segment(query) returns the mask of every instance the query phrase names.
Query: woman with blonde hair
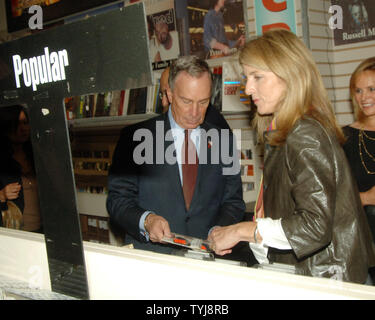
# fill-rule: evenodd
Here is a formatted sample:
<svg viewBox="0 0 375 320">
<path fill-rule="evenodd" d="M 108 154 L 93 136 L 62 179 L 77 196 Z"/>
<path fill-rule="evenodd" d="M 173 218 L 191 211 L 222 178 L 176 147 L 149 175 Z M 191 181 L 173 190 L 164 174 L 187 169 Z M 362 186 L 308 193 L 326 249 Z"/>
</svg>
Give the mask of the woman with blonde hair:
<svg viewBox="0 0 375 320">
<path fill-rule="evenodd" d="M 368 222 L 372 233 L 373 239 L 375 242 L 375 144 L 375 57 L 370 57 L 359 64 L 353 73 L 350 80 L 350 94 L 355 117 L 355 122 L 343 128 L 344 132 L 347 137 L 347 141 L 343 147 L 348 159 L 360 193 L 361 202 L 364 207 Z M 375 269 L 372 269 L 373 279 L 375 279 Z"/>
<path fill-rule="evenodd" d="M 348 139 L 344 146 L 344 149 L 347 155 L 355 177 L 356 177 L 360 193 L 362 203 L 364 206 L 375 205 L 375 181 L 374 177 L 375 171 L 375 81 L 375 57 L 371 57 L 362 62 L 353 73 L 350 80 L 350 93 L 356 121 L 350 125 L 343 128 Z"/>
<path fill-rule="evenodd" d="M 310 53 L 303 43 L 290 31 L 279 29 L 274 29 L 247 43 L 239 57 L 246 79 L 245 92 L 251 96 L 257 108 L 257 115 L 254 121 L 260 140 L 264 142 L 265 148 L 263 178 L 253 220 L 225 227 L 217 227 L 210 233 L 211 247 L 220 255 L 230 253 L 232 247 L 240 241 L 248 241 L 255 256 L 260 264 L 272 262 L 287 263 L 297 274 L 331 278 L 360 283 L 365 283 L 368 279 L 368 269 L 375 264 L 375 249 L 372 243 L 370 231 L 365 218 L 358 193 L 341 145 L 345 140 L 342 131 L 337 123 L 319 72 Z"/>
</svg>

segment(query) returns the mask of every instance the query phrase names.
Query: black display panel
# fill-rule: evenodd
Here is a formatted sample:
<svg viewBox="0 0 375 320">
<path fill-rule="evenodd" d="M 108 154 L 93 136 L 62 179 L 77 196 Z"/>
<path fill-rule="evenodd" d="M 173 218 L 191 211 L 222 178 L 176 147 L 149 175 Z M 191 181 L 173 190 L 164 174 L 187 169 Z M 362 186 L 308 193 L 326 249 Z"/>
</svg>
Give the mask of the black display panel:
<svg viewBox="0 0 375 320">
<path fill-rule="evenodd" d="M 18 104 L 27 104 L 30 119 L 31 133 L 40 200 L 40 208 L 43 218 L 45 239 L 48 257 L 52 290 L 58 292 L 80 298 L 89 298 L 81 234 L 78 215 L 68 127 L 64 104 L 64 97 L 121 89 L 144 87 L 152 84 L 152 72 L 148 51 L 147 28 L 143 3 L 137 3 L 114 11 L 44 31 L 18 40 L 0 44 L 0 107 Z"/>
</svg>

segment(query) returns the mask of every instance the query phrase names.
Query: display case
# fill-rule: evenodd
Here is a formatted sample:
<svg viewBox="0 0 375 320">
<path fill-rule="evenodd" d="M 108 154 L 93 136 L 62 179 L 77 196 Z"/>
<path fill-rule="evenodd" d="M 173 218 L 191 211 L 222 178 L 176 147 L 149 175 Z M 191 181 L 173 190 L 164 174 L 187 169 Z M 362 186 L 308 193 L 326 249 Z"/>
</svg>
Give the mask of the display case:
<svg viewBox="0 0 375 320">
<path fill-rule="evenodd" d="M 317 278 L 291 274 L 284 272 L 251 268 L 228 264 L 221 261 L 206 261 L 133 249 L 125 247 L 116 247 L 83 241 L 90 298 L 94 300 L 112 299 L 132 300 L 127 306 L 134 306 L 134 300 L 141 300 L 142 306 L 136 305 L 132 311 L 143 319 L 149 306 L 164 304 L 159 300 L 173 300 L 173 306 L 183 305 L 188 300 L 187 304 L 194 304 L 190 301 L 204 300 L 208 301 L 221 300 L 220 305 L 229 305 L 229 315 L 235 319 L 239 319 L 248 306 L 247 300 L 272 299 L 320 300 L 325 299 L 339 300 L 356 299 L 375 299 L 375 287 L 338 281 L 333 279 Z M 0 228 L 0 290 L 9 291 L 10 285 L 22 282 L 21 291 L 29 291 L 30 298 L 53 299 L 49 277 L 47 256 L 42 235 Z M 186 308 L 185 315 L 194 319 L 191 309 Z M 231 302 L 235 300 L 244 300 L 243 305 Z M 5 276 L 7 280 L 6 285 L 1 281 Z M 149 290 L 150 286 L 159 290 Z M 165 306 L 172 302 L 165 301 Z"/>
</svg>

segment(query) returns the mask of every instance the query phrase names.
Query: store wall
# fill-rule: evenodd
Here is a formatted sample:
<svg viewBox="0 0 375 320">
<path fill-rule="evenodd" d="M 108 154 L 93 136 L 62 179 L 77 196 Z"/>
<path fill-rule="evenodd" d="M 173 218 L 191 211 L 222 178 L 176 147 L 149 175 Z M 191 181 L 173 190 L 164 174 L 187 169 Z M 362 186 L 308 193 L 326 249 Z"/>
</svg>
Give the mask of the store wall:
<svg viewBox="0 0 375 320">
<path fill-rule="evenodd" d="M 319 70 L 322 76 L 323 82 L 328 92 L 329 97 L 334 104 L 335 99 L 334 74 L 333 65 L 334 61 L 333 46 L 333 34 L 328 25 L 329 15 L 328 10 L 330 5 L 330 1 L 315 0 L 317 1 L 308 1 L 308 13 L 310 41 L 310 48 Z M 336 106 L 334 106 L 336 114 L 337 114 Z"/>
</svg>

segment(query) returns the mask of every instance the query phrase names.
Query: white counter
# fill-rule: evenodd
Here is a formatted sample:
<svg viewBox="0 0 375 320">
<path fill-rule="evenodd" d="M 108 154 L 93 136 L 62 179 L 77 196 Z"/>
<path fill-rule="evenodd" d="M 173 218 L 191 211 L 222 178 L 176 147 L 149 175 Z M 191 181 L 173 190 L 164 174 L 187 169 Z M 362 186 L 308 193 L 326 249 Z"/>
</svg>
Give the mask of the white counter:
<svg viewBox="0 0 375 320">
<path fill-rule="evenodd" d="M 84 248 L 90 299 L 122 299 L 151 300 L 160 299 L 177 300 L 182 299 L 191 300 L 210 299 L 230 300 L 277 299 L 375 299 L 375 287 L 346 283 L 333 280 L 299 276 L 289 274 L 243 267 L 209 261 L 204 261 L 120 247 L 84 242 Z M 37 287 L 46 290 L 51 290 L 46 252 L 43 235 L 0 228 L 0 275 L 27 283 L 32 287 Z"/>
</svg>

